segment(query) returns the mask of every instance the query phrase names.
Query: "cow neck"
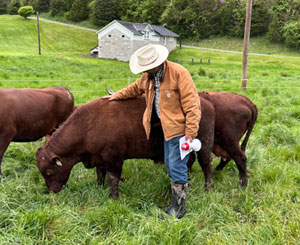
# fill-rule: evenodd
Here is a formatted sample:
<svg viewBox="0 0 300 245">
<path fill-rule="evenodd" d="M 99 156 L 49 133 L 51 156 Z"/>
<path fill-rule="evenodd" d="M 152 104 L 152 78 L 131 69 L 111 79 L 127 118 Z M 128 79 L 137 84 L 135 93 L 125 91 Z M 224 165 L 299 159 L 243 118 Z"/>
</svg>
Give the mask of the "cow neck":
<svg viewBox="0 0 300 245">
<path fill-rule="evenodd" d="M 63 139 L 61 131 L 63 130 L 58 130 L 60 131 L 57 131 L 52 135 L 50 139 L 47 143 L 46 147 L 51 151 L 57 154 L 62 153 L 63 146 L 65 146 L 67 145 L 65 141 Z"/>
</svg>

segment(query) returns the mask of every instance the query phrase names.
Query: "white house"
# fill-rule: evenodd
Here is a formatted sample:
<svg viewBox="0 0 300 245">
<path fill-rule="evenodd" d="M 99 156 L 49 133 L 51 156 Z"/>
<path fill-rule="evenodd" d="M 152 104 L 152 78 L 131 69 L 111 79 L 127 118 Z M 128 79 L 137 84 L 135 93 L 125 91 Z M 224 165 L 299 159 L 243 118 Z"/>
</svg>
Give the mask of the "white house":
<svg viewBox="0 0 300 245">
<path fill-rule="evenodd" d="M 128 61 L 133 53 L 139 48 L 150 43 L 163 45 L 168 48 L 169 52 L 175 49 L 176 47 L 178 35 L 175 33 L 162 26 L 152 25 L 145 23 L 135 23 L 122 21 L 118 20 L 115 20 L 110 23 L 97 32 L 98 36 L 98 57 L 103 58 L 112 59 L 116 59 L 122 61 Z"/>
</svg>

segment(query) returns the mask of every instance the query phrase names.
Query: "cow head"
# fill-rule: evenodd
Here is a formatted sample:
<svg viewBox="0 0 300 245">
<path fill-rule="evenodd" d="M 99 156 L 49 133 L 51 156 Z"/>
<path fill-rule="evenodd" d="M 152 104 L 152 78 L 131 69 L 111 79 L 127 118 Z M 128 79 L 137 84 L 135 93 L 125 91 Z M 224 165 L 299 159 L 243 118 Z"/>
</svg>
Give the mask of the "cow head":
<svg viewBox="0 0 300 245">
<path fill-rule="evenodd" d="M 54 192 L 55 193 L 59 192 L 66 183 L 68 180 L 70 173 L 72 167 L 69 167 L 67 163 L 65 165 L 63 162 L 58 156 L 53 153 L 54 152 L 49 151 L 43 147 L 42 147 L 37 150 L 36 155 L 37 166 L 39 170 L 44 178 L 47 186 L 49 190 Z"/>
</svg>

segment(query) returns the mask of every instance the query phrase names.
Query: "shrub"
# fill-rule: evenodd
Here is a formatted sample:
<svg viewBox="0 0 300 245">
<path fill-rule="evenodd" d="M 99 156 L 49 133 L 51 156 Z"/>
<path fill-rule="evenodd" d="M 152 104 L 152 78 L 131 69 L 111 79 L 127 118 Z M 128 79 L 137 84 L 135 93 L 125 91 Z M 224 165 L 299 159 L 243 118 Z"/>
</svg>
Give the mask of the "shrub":
<svg viewBox="0 0 300 245">
<path fill-rule="evenodd" d="M 293 47 L 297 49 L 300 49 L 300 21 L 292 21 L 288 23 L 283 27 L 283 37 L 285 38 L 285 42 L 288 46 Z"/>
<path fill-rule="evenodd" d="M 18 14 L 26 19 L 27 19 L 27 17 L 34 13 L 33 7 L 31 6 L 26 6 L 19 8 L 18 13 Z"/>
<path fill-rule="evenodd" d="M 206 76 L 206 71 L 202 68 L 200 68 L 198 72 L 198 75 L 201 76 Z"/>
</svg>

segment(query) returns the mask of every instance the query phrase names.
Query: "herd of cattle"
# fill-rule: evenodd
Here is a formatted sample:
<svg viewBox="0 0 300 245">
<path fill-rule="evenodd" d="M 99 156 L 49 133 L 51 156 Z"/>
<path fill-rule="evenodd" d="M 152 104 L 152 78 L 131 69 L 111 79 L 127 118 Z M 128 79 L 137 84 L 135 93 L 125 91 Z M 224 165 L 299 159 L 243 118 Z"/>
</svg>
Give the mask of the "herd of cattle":
<svg viewBox="0 0 300 245">
<path fill-rule="evenodd" d="M 70 91 L 62 86 L 42 89 L 0 89 L 0 96 L 2 101 L 0 125 L 0 171 L 1 175 L 1 162 L 4 153 L 11 141 L 20 142 L 34 141 L 46 135 L 45 144 L 37 150 L 36 155 L 37 166 L 45 180 L 47 186 L 50 191 L 59 192 L 68 180 L 71 170 L 76 163 L 82 162 L 86 168 L 96 168 L 98 183 L 103 185 L 106 173 L 110 187 L 110 194 L 114 199 L 118 199 L 118 186 L 121 176 L 123 163 L 125 159 L 140 158 L 152 159 L 156 162 L 163 162 L 163 132 L 160 124 L 153 125 L 149 141 L 147 140 L 142 123 L 143 114 L 146 106 L 144 97 L 120 101 L 110 101 L 107 97 L 99 98 L 78 107 L 74 107 L 74 98 Z M 221 170 L 232 159 L 236 164 L 239 171 L 240 185 L 247 186 L 247 172 L 245 150 L 249 138 L 257 118 L 257 107 L 246 97 L 232 92 L 199 92 L 202 114 L 197 138 L 202 142 L 202 147 L 197 156 L 205 177 L 205 189 L 211 189 L 211 152 L 222 158 L 216 170 Z M 195 159 L 195 154 L 190 154 L 188 165 L 189 171 Z M 241 146 L 239 140 L 244 136 Z"/>
</svg>

